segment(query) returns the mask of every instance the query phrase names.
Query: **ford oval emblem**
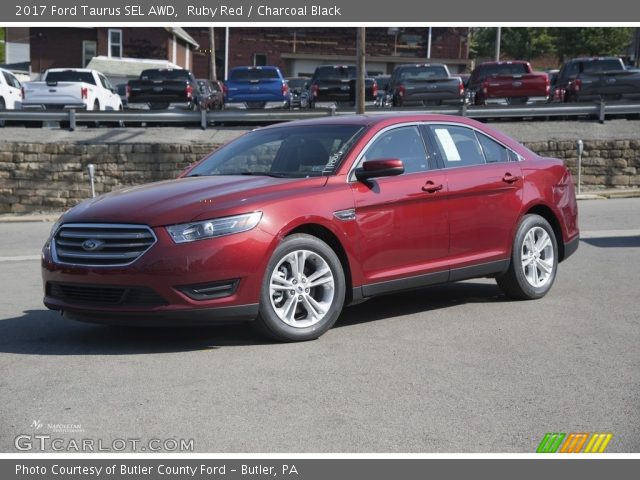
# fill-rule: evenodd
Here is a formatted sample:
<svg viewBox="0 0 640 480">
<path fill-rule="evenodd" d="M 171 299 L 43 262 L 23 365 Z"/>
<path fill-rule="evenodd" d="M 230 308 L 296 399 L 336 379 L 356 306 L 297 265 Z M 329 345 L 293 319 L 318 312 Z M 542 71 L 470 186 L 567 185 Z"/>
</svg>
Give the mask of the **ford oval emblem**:
<svg viewBox="0 0 640 480">
<path fill-rule="evenodd" d="M 104 244 L 104 242 L 100 240 L 94 239 L 86 239 L 82 244 L 82 246 L 83 250 L 88 251 L 94 251 L 101 250 Z"/>
</svg>

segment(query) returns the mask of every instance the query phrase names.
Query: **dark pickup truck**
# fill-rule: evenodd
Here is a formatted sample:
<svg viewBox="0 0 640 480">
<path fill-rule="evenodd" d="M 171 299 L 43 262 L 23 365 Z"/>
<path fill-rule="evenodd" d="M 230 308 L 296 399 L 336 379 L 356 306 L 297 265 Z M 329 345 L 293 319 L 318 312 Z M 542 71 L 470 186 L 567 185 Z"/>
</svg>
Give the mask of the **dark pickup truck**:
<svg viewBox="0 0 640 480">
<path fill-rule="evenodd" d="M 310 107 L 313 108 L 319 103 L 332 103 L 337 104 L 342 103 L 355 104 L 356 80 L 356 66 L 332 66 L 328 65 L 317 67 L 311 80 L 310 85 Z M 372 78 L 365 78 L 365 102 L 375 102 L 378 92 L 377 82 Z"/>
<path fill-rule="evenodd" d="M 140 78 L 136 80 L 130 80 L 127 85 L 127 104 L 148 104 L 152 110 L 166 109 L 172 104 L 179 104 L 192 110 L 197 108 L 199 104 L 198 95 L 199 88 L 196 79 L 189 70 L 175 69 L 149 69 L 141 72 Z"/>
<path fill-rule="evenodd" d="M 492 103 L 503 104 L 523 104 L 539 102 L 548 102 L 550 87 L 548 75 L 543 72 L 534 72 L 528 61 L 502 61 L 482 63 L 474 69 L 469 79 L 467 87 L 471 101 L 477 105 L 483 105 Z"/>
<path fill-rule="evenodd" d="M 605 100 L 640 100 L 640 72 L 628 71 L 619 57 L 599 57 L 597 58 L 576 58 L 565 63 L 560 70 L 554 85 L 552 85 L 553 91 L 552 101 L 563 102 Z"/>
<path fill-rule="evenodd" d="M 465 102 L 464 86 L 460 77 L 452 77 L 445 64 L 409 64 L 397 66 L 393 72 L 387 88 L 387 97 L 391 97 L 393 106 L 401 106 L 411 103 L 417 103 L 425 105 L 435 105 L 450 104 L 459 105 Z"/>
</svg>

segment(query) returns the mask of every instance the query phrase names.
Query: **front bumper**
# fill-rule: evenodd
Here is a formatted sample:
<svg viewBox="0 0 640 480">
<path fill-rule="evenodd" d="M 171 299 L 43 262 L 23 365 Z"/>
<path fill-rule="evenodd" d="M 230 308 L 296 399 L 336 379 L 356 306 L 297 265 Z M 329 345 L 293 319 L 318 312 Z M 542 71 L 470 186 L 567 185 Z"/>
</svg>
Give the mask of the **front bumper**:
<svg viewBox="0 0 640 480">
<path fill-rule="evenodd" d="M 174 244 L 164 228 L 153 228 L 158 242 L 129 266 L 107 267 L 73 266 L 54 262 L 51 247 L 45 247 L 42 258 L 42 275 L 44 290 L 44 304 L 50 309 L 60 311 L 70 318 L 101 323 L 126 324 L 175 324 L 186 325 L 250 320 L 256 317 L 263 277 L 273 238 L 258 228 L 242 233 L 182 244 Z M 221 293 L 220 285 L 234 284 Z M 209 295 L 201 294 L 208 291 Z"/>
<path fill-rule="evenodd" d="M 91 310 L 66 310 L 62 312 L 64 317 L 73 320 L 91 323 L 126 326 L 155 326 L 159 327 L 172 326 L 192 326 L 226 324 L 252 321 L 258 316 L 259 304 L 251 304 L 226 307 L 209 308 L 176 312 L 162 312 L 158 313 L 144 312 L 120 312 L 116 314 L 109 312 L 98 312 Z"/>
</svg>

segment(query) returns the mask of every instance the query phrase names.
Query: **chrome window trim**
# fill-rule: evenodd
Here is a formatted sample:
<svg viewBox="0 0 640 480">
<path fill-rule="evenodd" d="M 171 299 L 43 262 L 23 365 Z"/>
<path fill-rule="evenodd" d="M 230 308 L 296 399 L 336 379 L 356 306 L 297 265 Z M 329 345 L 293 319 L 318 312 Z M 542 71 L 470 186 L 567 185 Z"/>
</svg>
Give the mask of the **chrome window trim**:
<svg viewBox="0 0 640 480">
<path fill-rule="evenodd" d="M 486 136 L 514 154 L 518 162 L 524 161 L 524 157 L 503 142 L 488 134 L 475 126 L 449 121 L 431 121 L 413 121 L 391 125 L 385 127 L 376 133 L 365 145 L 352 164 L 346 176 L 346 183 L 350 184 L 359 181 L 354 177 L 354 172 L 368 148 L 376 141 L 379 136 L 390 130 L 401 127 L 410 126 L 419 126 L 446 125 L 467 128 L 473 131 L 476 138 L 478 133 Z M 480 164 L 455 167 L 456 166 L 431 169 L 424 171 L 426 172 L 459 168 L 477 167 L 483 165 L 491 165 L 503 163 L 507 164 L 516 162 L 495 162 L 487 163 L 485 158 L 485 164 Z M 482 148 L 481 149 L 484 157 L 484 152 Z M 424 148 L 427 149 L 427 144 Z M 412 172 L 415 173 L 422 173 L 420 172 Z"/>
<path fill-rule="evenodd" d="M 150 226 L 142 224 L 120 224 L 98 223 L 64 223 L 59 225 L 51 237 L 50 247 L 52 260 L 57 264 L 82 268 L 118 268 L 131 265 L 137 261 L 147 253 L 158 241 L 156 234 Z M 73 263 L 61 261 L 58 257 L 56 250 L 56 236 L 64 227 L 77 228 L 113 228 L 117 229 L 134 228 L 146 229 L 153 236 L 153 242 L 137 257 L 130 262 L 106 265 L 103 264 Z"/>
<path fill-rule="evenodd" d="M 414 126 L 418 127 L 426 122 L 412 121 L 414 122 L 409 122 L 396 124 L 385 127 L 379 131 L 367 142 L 358 155 L 349 170 L 346 177 L 346 183 L 353 183 L 358 182 L 354 173 L 357 167 L 360 163 L 365 153 L 380 136 L 390 131 L 398 128 Z M 425 144 L 425 152 L 428 156 L 427 146 Z M 411 172 L 414 173 L 421 173 L 419 172 Z"/>
<path fill-rule="evenodd" d="M 478 139 L 478 133 L 486 136 L 514 154 L 520 163 L 525 159 L 511 148 L 499 140 L 474 126 L 452 122 L 437 122 L 429 121 L 422 124 L 430 126 L 435 125 L 447 125 L 464 128 L 472 130 L 485 160 L 485 164 L 480 164 L 456 166 L 446 166 L 446 161 L 442 170 L 446 170 L 462 168 L 480 167 L 483 165 L 510 164 L 508 163 L 515 163 L 511 161 L 505 162 L 486 162 L 486 157 L 483 149 Z"/>
</svg>

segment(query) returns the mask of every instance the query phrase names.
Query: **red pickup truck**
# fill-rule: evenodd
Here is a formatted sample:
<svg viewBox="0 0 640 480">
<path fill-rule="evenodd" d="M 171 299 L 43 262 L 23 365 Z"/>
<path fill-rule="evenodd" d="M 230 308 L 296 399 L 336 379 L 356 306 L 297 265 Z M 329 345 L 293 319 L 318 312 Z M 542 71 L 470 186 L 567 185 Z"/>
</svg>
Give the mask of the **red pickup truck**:
<svg viewBox="0 0 640 480">
<path fill-rule="evenodd" d="M 474 69 L 469 80 L 468 89 L 471 101 L 477 105 L 483 105 L 491 103 L 508 104 L 524 104 L 538 102 L 547 102 L 549 95 L 550 87 L 549 78 L 545 72 L 533 72 L 530 62 L 522 61 L 484 62 Z"/>
</svg>

